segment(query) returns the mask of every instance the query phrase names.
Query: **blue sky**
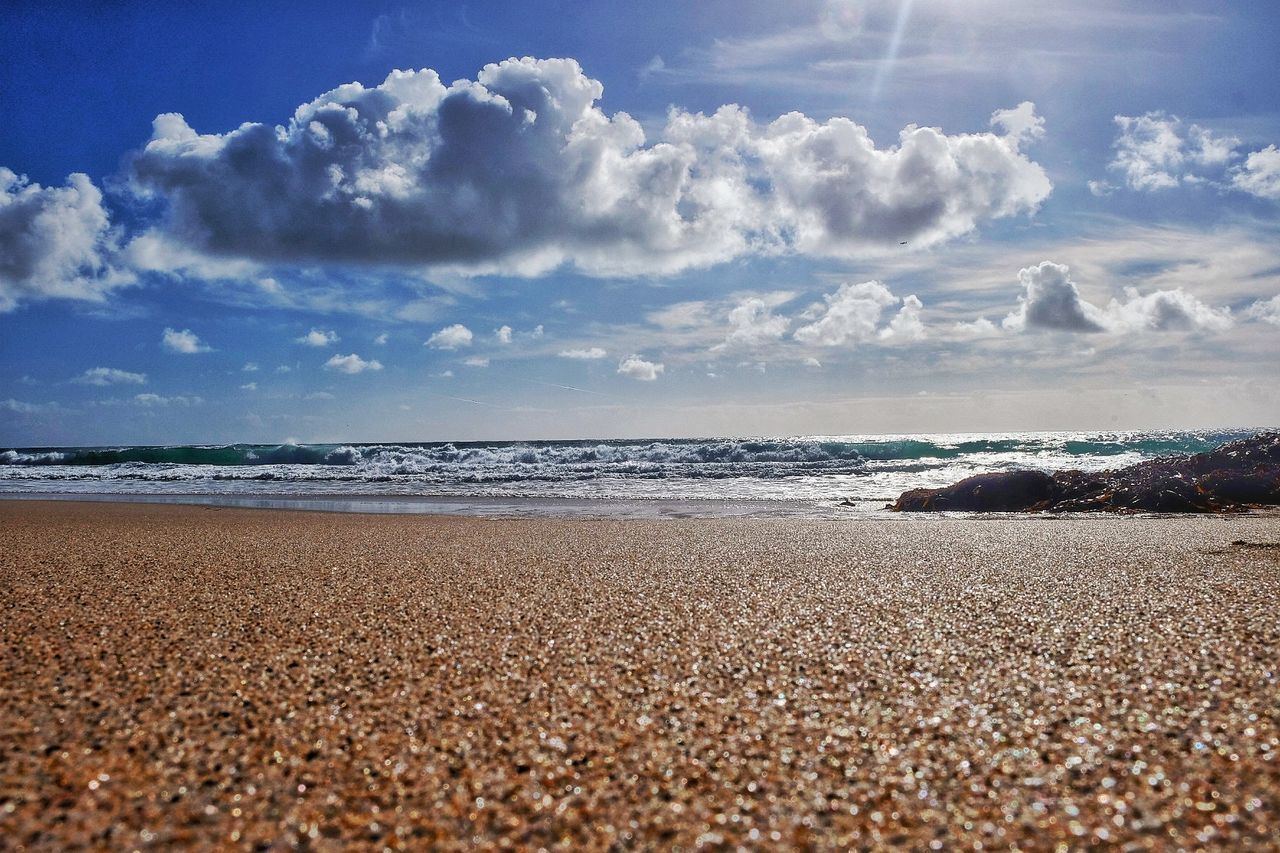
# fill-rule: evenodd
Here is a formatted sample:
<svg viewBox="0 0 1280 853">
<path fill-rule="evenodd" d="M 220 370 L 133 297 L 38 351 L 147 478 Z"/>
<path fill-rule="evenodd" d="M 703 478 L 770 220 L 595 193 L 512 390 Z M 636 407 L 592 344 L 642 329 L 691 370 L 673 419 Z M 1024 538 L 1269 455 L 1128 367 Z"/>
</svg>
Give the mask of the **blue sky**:
<svg viewBox="0 0 1280 853">
<path fill-rule="evenodd" d="M 0 18 L 0 442 L 6 445 L 712 435 L 1275 425 L 1280 419 L 1280 227 L 1280 10 L 1268 3 L 836 0 L 807 3 L 274 4 L 155 8 L 150 4 L 7 4 Z"/>
</svg>

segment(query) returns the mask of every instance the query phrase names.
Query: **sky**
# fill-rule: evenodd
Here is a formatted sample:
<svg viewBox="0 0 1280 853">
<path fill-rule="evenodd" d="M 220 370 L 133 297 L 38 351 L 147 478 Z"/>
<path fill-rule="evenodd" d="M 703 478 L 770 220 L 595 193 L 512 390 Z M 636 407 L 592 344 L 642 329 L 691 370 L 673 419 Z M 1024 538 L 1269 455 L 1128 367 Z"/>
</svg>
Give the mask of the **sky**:
<svg viewBox="0 0 1280 853">
<path fill-rule="evenodd" d="M 1276 426 L 1280 416 L 1280 7 L 1271 2 L 1076 0 L 841 0 L 777 3 L 712 2 L 340 3 L 278 4 L 6 3 L 0 13 L 0 443 L 11 446 L 709 436 Z"/>
</svg>

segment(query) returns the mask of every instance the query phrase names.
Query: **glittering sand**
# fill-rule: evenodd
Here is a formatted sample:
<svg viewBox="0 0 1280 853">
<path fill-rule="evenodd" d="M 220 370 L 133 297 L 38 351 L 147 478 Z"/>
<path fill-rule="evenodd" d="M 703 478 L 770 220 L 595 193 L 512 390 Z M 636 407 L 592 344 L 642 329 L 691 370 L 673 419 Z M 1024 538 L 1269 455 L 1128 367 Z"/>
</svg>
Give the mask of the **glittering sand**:
<svg viewBox="0 0 1280 853">
<path fill-rule="evenodd" d="M 745 846 L 1084 847 L 1106 842 L 1141 847 L 1274 847 L 1280 843 L 1280 520 L 1272 518 L 848 521 L 572 521 L 337 515 L 161 506 L 0 502 L 0 847 L 244 847 L 608 846 Z"/>
</svg>

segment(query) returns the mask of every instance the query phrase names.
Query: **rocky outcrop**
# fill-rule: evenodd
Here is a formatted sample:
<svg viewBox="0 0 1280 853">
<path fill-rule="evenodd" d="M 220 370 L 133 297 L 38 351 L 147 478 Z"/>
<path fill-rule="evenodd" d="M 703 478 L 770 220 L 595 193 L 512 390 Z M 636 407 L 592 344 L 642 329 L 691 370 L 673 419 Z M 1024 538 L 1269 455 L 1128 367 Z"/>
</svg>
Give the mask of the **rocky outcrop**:
<svg viewBox="0 0 1280 853">
<path fill-rule="evenodd" d="M 904 492 L 890 508 L 896 511 L 1043 511 L 1196 512 L 1205 513 L 1237 511 L 1253 506 L 1280 505 L 1280 432 L 1266 432 L 1201 454 L 1158 458 L 1119 469 L 1104 472 L 1058 471 L 1051 475 L 1031 470 L 978 475 L 940 489 L 918 489 Z"/>
</svg>

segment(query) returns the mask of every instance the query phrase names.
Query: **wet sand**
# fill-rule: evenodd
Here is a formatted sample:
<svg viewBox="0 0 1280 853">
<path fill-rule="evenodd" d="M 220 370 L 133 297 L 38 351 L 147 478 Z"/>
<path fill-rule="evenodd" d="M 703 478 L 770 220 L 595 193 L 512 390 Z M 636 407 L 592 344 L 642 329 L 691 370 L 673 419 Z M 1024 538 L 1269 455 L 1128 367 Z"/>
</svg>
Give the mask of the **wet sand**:
<svg viewBox="0 0 1280 853">
<path fill-rule="evenodd" d="M 1052 849 L 1056 846 L 1276 848 L 1280 836 L 1280 518 L 848 521 L 574 521 L 344 515 L 148 505 L 0 502 L 0 837 L 5 848 L 360 847 L 872 847 Z"/>
</svg>

